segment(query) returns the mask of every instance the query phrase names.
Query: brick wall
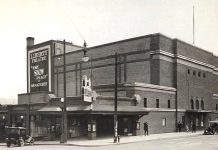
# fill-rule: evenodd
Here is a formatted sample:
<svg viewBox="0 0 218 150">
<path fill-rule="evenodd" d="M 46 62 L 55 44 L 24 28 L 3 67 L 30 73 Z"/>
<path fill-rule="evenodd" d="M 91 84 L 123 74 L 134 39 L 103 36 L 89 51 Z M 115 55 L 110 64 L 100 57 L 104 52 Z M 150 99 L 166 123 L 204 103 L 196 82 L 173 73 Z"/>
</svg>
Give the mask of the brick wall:
<svg viewBox="0 0 218 150">
<path fill-rule="evenodd" d="M 114 54 L 116 50 L 119 53 L 118 58 L 118 83 L 129 82 L 143 82 L 150 83 L 150 64 L 148 60 L 150 57 L 149 52 L 145 50 L 148 49 L 150 45 L 150 37 L 144 37 L 140 38 L 131 40 L 133 41 L 128 41 L 118 42 L 113 44 L 109 44 L 102 47 L 94 47 L 90 49 L 87 53 L 91 60 L 91 61 L 86 63 L 82 63 L 81 60 L 83 53 L 82 51 L 78 52 L 74 52 L 67 54 L 66 59 L 66 64 L 68 64 L 66 68 L 67 72 L 67 96 L 73 96 L 80 95 L 80 85 L 83 75 L 87 75 L 91 78 L 91 71 L 92 73 L 92 82 L 93 86 L 98 85 L 106 84 L 110 84 L 114 83 Z M 63 96 L 63 66 L 62 68 L 63 63 L 62 59 L 55 58 L 54 63 L 55 61 L 55 70 L 56 74 L 54 78 L 55 87 L 54 87 L 56 95 L 60 97 Z"/>
<path fill-rule="evenodd" d="M 212 53 L 206 51 L 199 48 L 193 46 L 184 42 L 177 40 L 177 54 L 178 54 L 195 59 L 201 61 L 205 63 L 211 64 L 213 62 L 211 61 L 213 56 Z"/>
<path fill-rule="evenodd" d="M 172 87 L 174 87 L 175 83 L 174 85 L 175 79 L 175 70 L 174 63 L 162 60 L 160 60 L 160 85 Z"/>
<path fill-rule="evenodd" d="M 160 50 L 163 50 L 170 53 L 174 53 L 174 52 L 173 45 L 174 47 L 172 39 L 169 38 L 163 35 L 161 35 L 160 34 L 159 39 Z"/>
<path fill-rule="evenodd" d="M 206 72 L 203 70 L 198 69 L 194 68 L 179 64 L 177 64 L 177 86 L 178 94 L 177 92 L 178 102 L 178 108 L 184 108 L 182 109 L 188 108 L 186 109 L 191 109 L 191 105 L 190 100 L 193 99 L 195 103 L 198 98 L 199 101 L 203 100 L 205 109 L 210 109 L 211 105 L 213 105 L 211 101 L 212 95 L 212 81 L 213 77 L 212 73 Z M 204 72 L 206 75 L 206 77 L 204 79 L 203 74 Z M 200 72 L 201 73 L 200 78 L 198 74 L 198 73 Z M 190 74 L 188 74 L 188 69 L 190 70 Z M 193 75 L 193 73 L 195 70 L 195 75 Z"/>
<path fill-rule="evenodd" d="M 147 108 L 156 108 L 156 99 L 159 99 L 159 107 L 162 108 L 166 108 L 167 110 L 168 106 L 168 100 L 170 100 L 170 103 L 171 109 L 175 109 L 175 94 L 159 92 L 151 91 L 145 91 L 137 90 L 136 89 L 135 94 L 139 94 L 141 96 L 142 100 L 140 104 L 139 105 L 140 107 L 144 107 L 144 98 L 148 99 L 147 100 Z"/>
<path fill-rule="evenodd" d="M 140 122 L 140 127 L 141 125 L 140 132 L 139 132 L 142 136 L 144 133 L 143 123 L 146 122 L 148 123 L 148 130 L 149 134 L 164 133 L 170 132 L 174 132 L 175 130 L 175 113 L 173 112 L 149 112 L 149 114 L 144 116 L 139 120 Z M 163 124 L 163 119 L 166 119 L 166 124 L 164 127 Z"/>
</svg>

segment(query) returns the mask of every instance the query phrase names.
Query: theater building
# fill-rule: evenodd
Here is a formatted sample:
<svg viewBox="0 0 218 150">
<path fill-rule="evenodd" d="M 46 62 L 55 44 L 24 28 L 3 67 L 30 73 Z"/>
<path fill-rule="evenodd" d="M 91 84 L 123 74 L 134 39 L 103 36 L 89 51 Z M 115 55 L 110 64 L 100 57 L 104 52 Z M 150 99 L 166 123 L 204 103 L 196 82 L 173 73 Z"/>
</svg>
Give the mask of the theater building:
<svg viewBox="0 0 218 150">
<path fill-rule="evenodd" d="M 117 109 L 118 121 L 118 134 L 123 135 L 140 135 L 144 134 L 144 130 L 143 126 L 144 122 L 148 122 L 149 133 L 153 134 L 158 133 L 175 132 L 177 129 L 177 123 L 182 122 L 184 131 L 186 125 L 190 128 L 192 124 L 196 124 L 197 129 L 200 130 L 206 127 L 209 120 L 213 120 L 218 119 L 218 58 L 211 53 L 192 45 L 178 39 L 173 39 L 158 33 L 119 41 L 92 47 L 84 49 L 85 48 L 63 41 L 58 41 L 52 40 L 37 44 L 34 44 L 34 38 L 27 38 L 27 92 L 18 95 L 18 105 L 12 105 L 7 107 L 7 111 L 4 111 L 7 125 L 18 126 L 25 126 L 33 137 L 45 137 L 51 139 L 60 138 L 61 132 L 61 122 L 63 106 L 62 99 L 64 96 L 64 87 L 66 84 L 67 138 L 86 137 L 93 139 L 97 137 L 113 135 L 114 129 L 114 122 L 113 118 L 114 112 L 115 67 L 115 57 L 117 57 L 118 103 Z M 90 58 L 88 62 L 83 62 L 84 50 L 86 51 L 86 55 Z M 64 85 L 64 75 L 66 80 Z"/>
</svg>

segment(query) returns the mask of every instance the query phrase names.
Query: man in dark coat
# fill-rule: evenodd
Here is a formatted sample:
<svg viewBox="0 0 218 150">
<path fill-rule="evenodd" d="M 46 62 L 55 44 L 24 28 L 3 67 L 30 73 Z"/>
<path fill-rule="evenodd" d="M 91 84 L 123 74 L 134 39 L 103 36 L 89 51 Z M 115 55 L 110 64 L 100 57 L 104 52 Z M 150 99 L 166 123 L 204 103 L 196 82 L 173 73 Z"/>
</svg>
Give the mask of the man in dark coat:
<svg viewBox="0 0 218 150">
<path fill-rule="evenodd" d="M 179 133 L 180 131 L 181 133 L 182 124 L 180 121 L 177 125 Z"/>
<path fill-rule="evenodd" d="M 195 132 L 196 132 L 196 126 L 194 122 L 192 125 L 192 133 Z"/>
<path fill-rule="evenodd" d="M 147 135 L 148 137 L 148 123 L 146 122 L 144 123 L 144 127 L 145 137 Z"/>
</svg>

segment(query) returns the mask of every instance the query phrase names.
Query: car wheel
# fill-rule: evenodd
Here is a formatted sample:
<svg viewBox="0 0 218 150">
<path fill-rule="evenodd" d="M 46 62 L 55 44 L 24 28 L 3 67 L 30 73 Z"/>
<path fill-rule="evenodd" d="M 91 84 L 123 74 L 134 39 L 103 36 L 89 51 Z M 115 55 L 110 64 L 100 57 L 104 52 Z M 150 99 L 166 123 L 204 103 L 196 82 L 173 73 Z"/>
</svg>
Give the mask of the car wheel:
<svg viewBox="0 0 218 150">
<path fill-rule="evenodd" d="M 34 145 L 34 139 L 32 138 L 30 142 L 30 145 Z"/>
<path fill-rule="evenodd" d="M 11 143 L 9 141 L 7 144 L 7 147 L 10 147 Z"/>
<path fill-rule="evenodd" d="M 22 138 L 19 142 L 19 146 L 22 147 L 24 146 L 24 140 Z"/>
</svg>

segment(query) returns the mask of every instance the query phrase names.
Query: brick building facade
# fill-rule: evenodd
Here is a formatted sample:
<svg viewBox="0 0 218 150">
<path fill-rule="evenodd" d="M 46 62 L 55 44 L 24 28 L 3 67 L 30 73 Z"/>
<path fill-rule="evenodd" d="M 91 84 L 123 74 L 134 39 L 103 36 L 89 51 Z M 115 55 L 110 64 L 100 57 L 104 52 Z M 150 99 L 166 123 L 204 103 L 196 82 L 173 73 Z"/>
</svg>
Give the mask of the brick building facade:
<svg viewBox="0 0 218 150">
<path fill-rule="evenodd" d="M 211 53 L 177 39 L 172 39 L 161 34 L 153 34 L 87 48 L 87 54 L 90 58 L 89 62 L 82 62 L 84 51 L 83 47 L 77 46 L 71 43 L 53 40 L 34 45 L 34 38 L 27 38 L 27 73 L 28 77 L 27 82 L 27 93 L 18 95 L 18 105 L 14 106 L 8 106 L 7 119 L 8 125 L 16 125 L 16 122 L 22 122 L 28 129 L 30 126 L 30 134 L 37 136 L 49 135 L 51 139 L 60 136 L 61 120 L 61 104 L 60 100 L 64 95 L 63 51 L 64 47 L 66 51 L 66 87 L 67 103 L 68 125 L 68 137 L 88 136 L 92 138 L 98 136 L 113 135 L 114 77 L 115 71 L 114 67 L 115 51 L 118 55 L 118 133 L 122 135 L 139 135 L 144 133 L 143 123 L 148 122 L 149 133 L 157 133 L 172 132 L 176 131 L 177 123 L 182 122 L 184 130 L 186 125 L 190 128 L 192 124 L 196 124 L 198 129 L 202 129 L 206 127 L 209 120 L 213 120 L 218 119 L 218 58 Z M 91 103 L 83 102 L 81 98 L 82 90 L 82 83 L 84 75 L 91 79 L 91 87 L 97 94 L 97 98 Z M 89 124 L 94 125 L 94 130 L 90 131 Z M 24 120 L 14 119 L 19 117 L 24 115 Z M 40 63 L 46 61 L 46 66 Z M 139 95 L 140 99 L 135 98 Z"/>
</svg>

